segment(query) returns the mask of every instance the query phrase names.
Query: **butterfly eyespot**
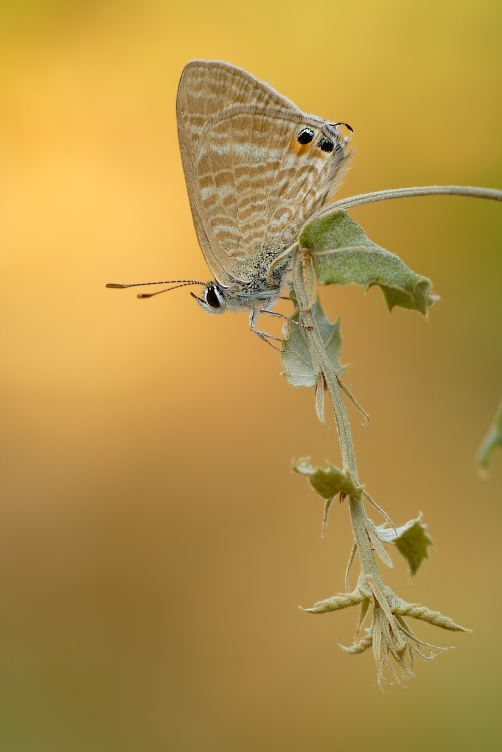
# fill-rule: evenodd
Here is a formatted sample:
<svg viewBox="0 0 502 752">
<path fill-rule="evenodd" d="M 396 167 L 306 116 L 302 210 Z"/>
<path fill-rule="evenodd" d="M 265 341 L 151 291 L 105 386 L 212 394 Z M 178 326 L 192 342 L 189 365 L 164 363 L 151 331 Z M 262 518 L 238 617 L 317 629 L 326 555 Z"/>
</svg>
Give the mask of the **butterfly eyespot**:
<svg viewBox="0 0 502 752">
<path fill-rule="evenodd" d="M 304 128 L 306 129 L 301 130 L 297 138 L 298 142 L 303 145 L 310 143 L 313 139 L 315 134 L 313 130 L 309 128 Z"/>
<path fill-rule="evenodd" d="M 205 293 L 204 297 L 207 304 L 213 308 L 220 308 L 221 305 L 216 292 L 213 285 L 207 287 Z"/>
<path fill-rule="evenodd" d="M 321 149 L 322 150 L 326 152 L 332 152 L 334 148 L 334 146 L 333 142 L 328 139 L 324 138 L 322 138 L 318 145 Z"/>
</svg>

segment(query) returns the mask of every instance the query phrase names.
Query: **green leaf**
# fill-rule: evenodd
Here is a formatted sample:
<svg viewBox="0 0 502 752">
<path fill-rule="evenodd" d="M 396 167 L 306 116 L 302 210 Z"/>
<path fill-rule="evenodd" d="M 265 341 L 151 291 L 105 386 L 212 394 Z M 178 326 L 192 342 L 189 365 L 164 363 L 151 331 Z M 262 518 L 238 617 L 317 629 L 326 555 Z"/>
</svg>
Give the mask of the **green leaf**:
<svg viewBox="0 0 502 752">
<path fill-rule="evenodd" d="M 319 468 L 313 468 L 310 462 L 310 458 L 302 458 L 298 462 L 293 464 L 293 469 L 300 474 L 306 475 L 312 488 L 325 500 L 331 500 L 340 492 L 349 496 L 357 500 L 361 499 L 364 487 L 355 484 L 351 472 L 347 467 L 341 470 L 328 461 L 327 464 L 327 469 Z"/>
<path fill-rule="evenodd" d="M 318 364 L 313 362 L 305 329 L 298 325 L 289 323 L 287 336 L 282 340 L 281 357 L 285 370 L 283 374 L 291 385 L 297 387 L 312 387 L 317 384 L 320 371 Z M 339 358 L 342 342 L 339 319 L 334 323 L 329 322 L 320 303 L 317 299 L 312 308 L 312 312 L 317 322 L 326 351 L 337 376 L 341 377 L 346 369 L 341 364 Z M 290 318 L 298 323 L 299 314 L 296 310 Z"/>
<path fill-rule="evenodd" d="M 311 250 L 316 274 L 319 284 L 356 284 L 367 290 L 372 286 L 377 285 L 381 288 L 390 311 L 396 306 L 418 311 L 427 317 L 428 308 L 439 298 L 431 294 L 432 284 L 428 278 L 415 274 L 395 255 L 378 246 L 368 238 L 361 227 L 343 210 L 334 210 L 304 224 L 299 236 L 300 248 Z"/>
<path fill-rule="evenodd" d="M 498 447 L 502 448 L 502 403 L 501 403 L 496 414 L 494 421 L 483 441 L 478 453 L 478 469 L 482 475 L 486 475 L 488 471 L 488 468 L 491 456 L 495 448 Z"/>
<path fill-rule="evenodd" d="M 402 526 L 395 529 L 386 527 L 386 524 L 376 527 L 376 531 L 379 538 L 383 541 L 389 543 L 394 543 L 399 551 L 405 558 L 408 562 L 409 570 L 412 577 L 416 574 L 424 558 L 428 558 L 428 547 L 434 543 L 426 531 L 427 526 L 421 522 L 422 518 L 422 513 L 419 517 L 406 523 Z"/>
</svg>

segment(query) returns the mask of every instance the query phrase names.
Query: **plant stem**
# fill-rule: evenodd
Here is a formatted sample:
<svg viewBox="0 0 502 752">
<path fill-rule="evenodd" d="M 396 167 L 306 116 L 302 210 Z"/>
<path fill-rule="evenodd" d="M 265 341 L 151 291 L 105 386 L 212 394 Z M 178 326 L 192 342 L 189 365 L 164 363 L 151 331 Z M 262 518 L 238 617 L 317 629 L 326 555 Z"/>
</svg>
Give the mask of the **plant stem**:
<svg viewBox="0 0 502 752">
<path fill-rule="evenodd" d="M 327 388 L 331 398 L 344 466 L 348 467 L 357 485 L 359 481 L 350 425 L 342 394 L 336 374 L 326 352 L 318 326 L 312 311 L 305 283 L 302 264 L 301 252 L 296 252 L 293 268 L 293 285 L 300 307 L 302 324 L 306 327 L 305 332 L 312 358 L 324 375 Z M 371 579 L 382 589 L 384 584 L 376 564 L 366 530 L 366 524 L 367 518 L 363 501 L 349 497 L 349 507 L 352 527 L 361 567 L 361 573 L 363 580 Z"/>
<path fill-rule="evenodd" d="M 334 209 L 341 209 L 346 210 L 355 206 L 368 203 L 390 199 L 418 196 L 439 195 L 440 194 L 482 198 L 500 201 L 502 201 L 502 190 L 466 186 L 453 186 L 433 186 L 415 187 L 385 190 L 363 194 L 340 200 L 326 205 L 313 216 L 319 216 Z"/>
<path fill-rule="evenodd" d="M 301 317 L 313 362 L 322 373 L 332 402 L 344 466 L 349 469 L 356 484 L 359 481 L 350 426 L 338 378 L 326 352 L 318 326 L 311 309 L 314 301 L 314 274 L 311 257 L 308 253 L 299 249 L 294 254 L 292 275 L 293 279 L 293 287 L 298 301 Z M 363 194 L 334 202 L 324 207 L 313 215 L 311 219 L 334 210 L 345 210 L 355 206 L 389 199 L 443 194 L 482 198 L 502 201 L 502 190 L 463 186 L 426 186 L 386 190 Z M 349 504 L 352 528 L 361 566 L 361 578 L 363 583 L 370 584 L 372 592 L 383 592 L 385 587 L 374 558 L 367 530 L 368 519 L 362 501 L 350 497 Z M 382 601 L 381 607 L 388 606 L 386 601 Z"/>
<path fill-rule="evenodd" d="M 312 359 L 323 374 L 333 407 L 343 462 L 350 470 L 355 482 L 359 483 L 353 444 L 349 422 L 338 379 L 326 352 L 318 326 L 312 311 L 313 272 L 306 269 L 307 281 L 304 274 L 303 261 L 308 258 L 299 249 L 295 254 L 293 262 L 293 285 L 298 302 Z M 334 202 L 315 213 L 311 219 L 336 209 L 345 210 L 358 205 L 396 198 L 444 194 L 482 198 L 502 201 L 502 191 L 498 190 L 466 186 L 426 186 L 386 190 L 363 194 Z M 382 589 L 384 584 L 376 564 L 367 532 L 367 518 L 363 502 L 350 497 L 349 506 L 353 531 L 361 566 L 362 582 L 373 582 L 378 589 Z"/>
</svg>

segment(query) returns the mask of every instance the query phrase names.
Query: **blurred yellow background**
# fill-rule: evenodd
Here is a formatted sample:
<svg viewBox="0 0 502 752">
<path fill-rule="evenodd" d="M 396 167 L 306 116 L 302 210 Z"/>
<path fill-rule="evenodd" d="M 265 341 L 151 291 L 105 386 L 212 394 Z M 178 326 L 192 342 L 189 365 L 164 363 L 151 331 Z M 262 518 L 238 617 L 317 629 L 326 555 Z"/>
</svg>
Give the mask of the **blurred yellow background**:
<svg viewBox="0 0 502 752">
<path fill-rule="evenodd" d="M 2 451 L 2 752 L 288 752 L 348 750 L 498 750 L 502 744 L 500 615 L 502 452 L 494 455 L 488 483 L 476 476 L 472 460 L 502 395 L 502 209 L 497 203 L 463 198 L 417 198 L 359 208 L 351 213 L 374 241 L 400 255 L 412 269 L 431 278 L 441 299 L 426 322 L 417 314 L 400 310 L 389 316 L 379 290 L 322 288 L 322 300 L 331 318 L 341 314 L 347 382 L 372 418 L 367 428 L 350 407 L 361 476 L 369 491 L 399 524 L 422 512 L 436 546 L 411 585 L 399 553 L 385 579 L 407 600 L 425 603 L 475 631 L 455 636 L 418 624 L 419 636 L 436 644 L 457 646 L 430 664 L 420 663 L 407 689 L 378 690 L 372 654 L 350 657 L 337 646 L 352 642 L 356 610 L 313 618 L 297 609 L 340 591 L 351 542 L 347 505 L 334 505 L 326 537 L 321 539 L 322 502 L 290 468 L 291 458 L 310 454 L 315 462 L 340 461 L 334 428 L 322 429 L 315 416 L 312 390 L 294 390 L 286 384 L 278 356 L 249 333 L 246 315 L 205 316 L 185 290 L 139 302 L 132 291 L 106 291 L 104 283 L 209 276 L 193 230 L 177 142 L 174 102 L 181 69 L 193 57 L 228 60 L 267 81 L 304 110 L 353 125 L 356 157 L 339 197 L 398 186 L 458 183 L 502 188 L 502 5 L 497 1 L 398 0 L 214 2 L 3 0 L 0 10 L 0 168 Z"/>
</svg>

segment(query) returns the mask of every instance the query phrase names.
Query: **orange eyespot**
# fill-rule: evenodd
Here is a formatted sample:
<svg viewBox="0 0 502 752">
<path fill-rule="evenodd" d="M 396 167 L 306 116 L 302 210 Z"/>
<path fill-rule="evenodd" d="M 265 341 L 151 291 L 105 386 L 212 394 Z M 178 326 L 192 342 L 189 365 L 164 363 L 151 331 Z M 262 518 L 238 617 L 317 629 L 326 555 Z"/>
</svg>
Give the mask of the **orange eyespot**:
<svg viewBox="0 0 502 752">
<path fill-rule="evenodd" d="M 290 144 L 290 150 L 296 154 L 304 154 L 310 150 L 316 134 L 312 128 L 308 127 L 303 127 L 293 137 Z"/>
</svg>

